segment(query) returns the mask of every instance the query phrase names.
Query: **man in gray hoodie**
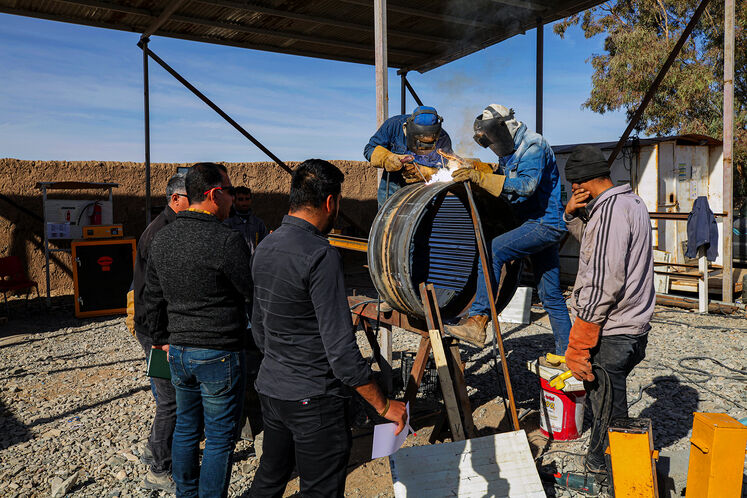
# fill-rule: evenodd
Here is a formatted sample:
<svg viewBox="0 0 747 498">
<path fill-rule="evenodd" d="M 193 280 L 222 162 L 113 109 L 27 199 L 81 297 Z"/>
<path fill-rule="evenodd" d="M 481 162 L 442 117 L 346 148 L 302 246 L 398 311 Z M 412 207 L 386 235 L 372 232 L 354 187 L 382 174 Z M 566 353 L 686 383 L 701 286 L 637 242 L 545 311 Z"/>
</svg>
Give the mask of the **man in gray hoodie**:
<svg viewBox="0 0 747 498">
<path fill-rule="evenodd" d="M 626 379 L 631 370 L 644 358 L 650 319 L 655 305 L 651 227 L 648 211 L 642 199 L 632 192 L 630 185 L 626 184 L 615 187 L 610 178 L 610 169 L 600 148 L 582 144 L 574 149 L 565 166 L 566 180 L 571 184 L 573 194 L 565 209 L 564 219 L 570 234 L 580 241 L 579 267 L 570 303 L 573 323 L 565 356 L 567 366 L 576 378 L 583 381 L 589 398 L 594 420 L 585 465 L 590 472 L 606 472 L 604 455 L 606 427 L 611 418 L 627 416 Z"/>
</svg>

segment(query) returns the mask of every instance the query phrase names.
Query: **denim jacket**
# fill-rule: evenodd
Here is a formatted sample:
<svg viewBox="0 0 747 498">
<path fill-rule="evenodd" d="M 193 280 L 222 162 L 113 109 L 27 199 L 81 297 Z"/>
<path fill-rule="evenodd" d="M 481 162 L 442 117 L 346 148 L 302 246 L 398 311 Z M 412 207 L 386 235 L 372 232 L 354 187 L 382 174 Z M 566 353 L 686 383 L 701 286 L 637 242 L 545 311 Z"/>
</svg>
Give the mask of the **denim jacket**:
<svg viewBox="0 0 747 498">
<path fill-rule="evenodd" d="M 391 117 L 384 122 L 364 147 L 364 156 L 369 162 L 374 149 L 378 146 L 383 146 L 391 152 L 397 154 L 408 154 L 413 156 L 416 163 L 427 166 L 438 168 L 443 167 L 443 158 L 434 151 L 426 155 L 417 155 L 407 149 L 406 138 L 402 126 L 410 115 L 404 114 Z M 400 171 L 389 173 L 389 189 L 388 196 L 386 191 L 387 173 L 383 174 L 377 195 L 379 206 L 383 204 L 384 200 L 406 184 Z M 451 140 L 446 131 L 442 129 L 436 144 L 436 149 L 442 149 L 446 152 L 453 153 Z"/>
<path fill-rule="evenodd" d="M 514 140 L 516 150 L 511 156 L 500 157 L 498 173 L 506 175 L 502 196 L 512 204 L 516 218 L 522 223 L 529 221 L 541 223 L 562 230 L 566 229 L 562 214 L 564 209 L 561 199 L 561 187 L 558 169 L 553 151 L 544 137 L 527 129 L 526 125 L 522 123 L 515 133 Z"/>
</svg>

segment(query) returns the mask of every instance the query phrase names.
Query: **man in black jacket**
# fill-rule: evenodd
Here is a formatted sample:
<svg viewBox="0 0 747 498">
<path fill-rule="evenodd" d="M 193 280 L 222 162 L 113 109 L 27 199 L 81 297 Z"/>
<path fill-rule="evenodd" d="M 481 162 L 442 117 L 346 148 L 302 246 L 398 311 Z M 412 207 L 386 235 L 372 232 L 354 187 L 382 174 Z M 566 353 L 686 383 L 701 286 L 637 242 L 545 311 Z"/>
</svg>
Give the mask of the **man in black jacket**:
<svg viewBox="0 0 747 498">
<path fill-rule="evenodd" d="M 199 163 L 192 167 L 186 177 L 186 188 L 191 208 L 178 214 L 175 221 L 162 229 L 153 240 L 146 276 L 146 318 L 149 329 L 153 331 L 153 346 L 167 351 L 173 384 L 176 392 L 177 420 L 172 443 L 172 472 L 178 496 L 226 496 L 230 479 L 231 456 L 238 431 L 245 375 L 242 351 L 245 345 L 247 321 L 246 302 L 252 298 L 249 250 L 242 236 L 221 223 L 228 215 L 232 203 L 229 191 L 231 184 L 224 167 L 213 163 Z M 199 446 L 203 424 L 206 440 L 201 467 L 199 463 Z"/>
<path fill-rule="evenodd" d="M 176 405 L 174 388 L 169 380 L 152 377 L 151 384 L 156 404 L 156 410 L 148 442 L 140 459 L 150 467 L 142 485 L 149 489 L 157 489 L 174 492 L 174 484 L 171 478 L 171 444 L 176 418 Z M 169 204 L 147 227 L 138 241 L 134 272 L 133 288 L 134 294 L 134 325 L 136 338 L 142 346 L 147 359 L 153 345 L 152 336 L 145 323 L 145 309 L 143 297 L 145 290 L 145 274 L 152 241 L 158 231 L 175 220 L 177 213 L 190 207 L 186 192 L 184 175 L 176 174 L 168 181 L 166 189 Z"/>
<path fill-rule="evenodd" d="M 352 387 L 384 417 L 398 424 L 397 434 L 405 427 L 407 416 L 404 402 L 386 399 L 371 376 L 371 370 L 358 349 L 344 285 L 341 257 L 324 236 L 331 230 L 337 216 L 341 195 L 342 172 L 327 161 L 312 158 L 302 163 L 293 173 L 290 196 L 290 210 L 279 229 L 268 235 L 255 252 L 252 264 L 255 293 L 252 320 L 252 332 L 257 345 L 264 355 L 255 385 L 260 396 L 265 432 L 261 461 L 250 494 L 257 497 L 281 497 L 295 465 L 299 473 L 301 495 L 311 497 L 343 496 L 351 439 L 347 413 L 348 386 Z"/>
</svg>

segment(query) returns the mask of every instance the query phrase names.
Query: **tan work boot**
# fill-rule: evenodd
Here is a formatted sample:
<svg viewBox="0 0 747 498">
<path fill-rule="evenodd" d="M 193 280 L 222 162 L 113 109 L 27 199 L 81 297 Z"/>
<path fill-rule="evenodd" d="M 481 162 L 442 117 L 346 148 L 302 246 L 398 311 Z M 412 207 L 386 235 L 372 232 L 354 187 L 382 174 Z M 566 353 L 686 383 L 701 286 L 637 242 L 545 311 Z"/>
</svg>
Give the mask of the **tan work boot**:
<svg viewBox="0 0 747 498">
<path fill-rule="evenodd" d="M 462 319 L 455 325 L 449 325 L 445 327 L 446 333 L 450 335 L 479 347 L 484 347 L 486 340 L 486 330 L 489 319 L 487 315 L 474 315 Z"/>
</svg>

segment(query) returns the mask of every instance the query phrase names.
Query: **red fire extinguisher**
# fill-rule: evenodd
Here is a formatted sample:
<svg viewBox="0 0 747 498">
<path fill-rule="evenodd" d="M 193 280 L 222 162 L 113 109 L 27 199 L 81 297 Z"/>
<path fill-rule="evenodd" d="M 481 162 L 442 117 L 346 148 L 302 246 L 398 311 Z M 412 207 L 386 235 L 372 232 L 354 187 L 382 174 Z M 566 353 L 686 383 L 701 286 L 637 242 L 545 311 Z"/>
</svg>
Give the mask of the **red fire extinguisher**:
<svg viewBox="0 0 747 498">
<path fill-rule="evenodd" d="M 92 209 L 92 213 L 90 217 L 90 225 L 100 225 L 102 222 L 102 208 L 100 202 L 95 202 Z"/>
</svg>

